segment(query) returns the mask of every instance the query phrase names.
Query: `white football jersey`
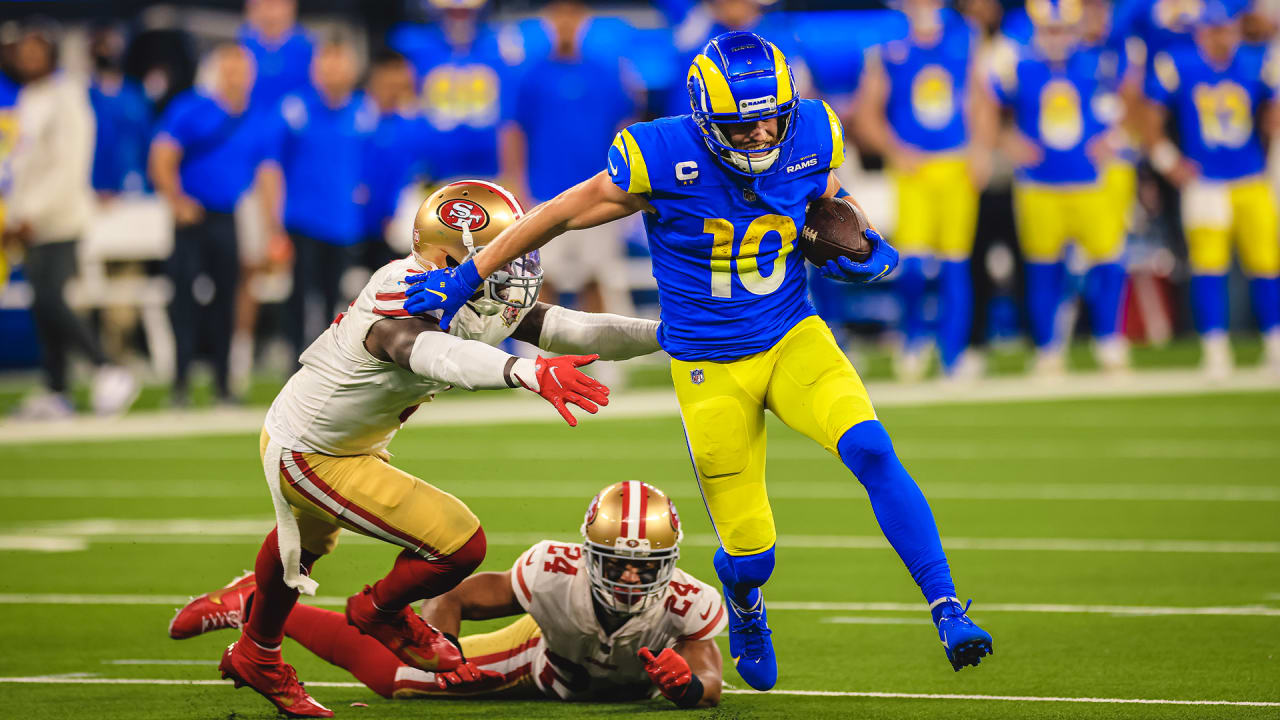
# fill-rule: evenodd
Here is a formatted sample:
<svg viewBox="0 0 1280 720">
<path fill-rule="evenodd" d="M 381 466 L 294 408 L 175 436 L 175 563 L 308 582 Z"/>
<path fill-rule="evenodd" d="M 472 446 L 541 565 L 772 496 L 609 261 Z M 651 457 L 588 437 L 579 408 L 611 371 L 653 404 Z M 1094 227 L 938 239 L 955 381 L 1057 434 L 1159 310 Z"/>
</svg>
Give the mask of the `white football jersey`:
<svg viewBox="0 0 1280 720">
<path fill-rule="evenodd" d="M 723 631 L 728 621 L 719 591 L 677 568 L 662 597 L 608 636 L 596 618 L 582 545 L 544 540 L 525 551 L 513 565 L 510 575 L 515 597 L 542 630 L 542 649 L 533 660 L 532 674 L 539 688 L 549 696 L 567 700 L 594 698 L 623 699 L 645 697 L 656 692 L 637 653 L 641 647 L 647 647 L 656 654 L 682 641 L 710 638 Z"/>
<path fill-rule="evenodd" d="M 375 272 L 360 294 L 300 356 L 301 369 L 293 375 L 272 404 L 265 421 L 267 433 L 284 449 L 341 456 L 382 452 L 406 419 L 423 403 L 450 387 L 446 383 L 419 375 L 392 362 L 379 361 L 368 352 L 363 343 L 372 325 L 385 318 L 411 318 L 404 308 L 406 274 L 423 272 L 412 256 L 393 261 Z M 491 315 L 477 313 L 471 304 L 460 310 L 450 328 L 450 334 L 496 346 L 512 334 L 528 312 L 490 303 L 497 312 Z"/>
</svg>

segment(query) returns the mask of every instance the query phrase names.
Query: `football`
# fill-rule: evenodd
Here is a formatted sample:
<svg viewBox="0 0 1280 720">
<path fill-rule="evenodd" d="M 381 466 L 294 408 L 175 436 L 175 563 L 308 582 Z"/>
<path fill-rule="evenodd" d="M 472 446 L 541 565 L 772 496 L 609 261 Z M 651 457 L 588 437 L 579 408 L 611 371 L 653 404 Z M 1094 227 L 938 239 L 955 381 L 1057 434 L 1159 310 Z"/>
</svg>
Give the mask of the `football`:
<svg viewBox="0 0 1280 720">
<path fill-rule="evenodd" d="M 821 198 L 811 202 L 807 208 L 804 225 L 800 233 L 800 248 L 805 258 L 811 263 L 819 267 L 840 256 L 845 256 L 856 262 L 865 262 L 871 257 L 873 247 L 862 232 L 871 226 L 864 213 L 853 204 L 840 198 Z"/>
</svg>

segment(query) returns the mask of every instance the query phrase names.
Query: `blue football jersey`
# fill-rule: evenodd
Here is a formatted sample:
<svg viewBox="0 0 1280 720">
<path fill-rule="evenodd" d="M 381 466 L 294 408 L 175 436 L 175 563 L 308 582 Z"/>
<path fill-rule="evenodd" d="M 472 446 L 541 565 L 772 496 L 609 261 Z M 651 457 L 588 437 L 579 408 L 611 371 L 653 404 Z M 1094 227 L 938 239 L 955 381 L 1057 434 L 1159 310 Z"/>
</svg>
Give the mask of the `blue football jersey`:
<svg viewBox="0 0 1280 720">
<path fill-rule="evenodd" d="M 1222 67 L 1211 65 L 1193 44 L 1159 53 L 1153 59 L 1153 71 L 1146 78 L 1146 92 L 1150 98 L 1168 107 L 1178 126 L 1182 152 L 1199 166 L 1203 177 L 1214 180 L 1232 180 L 1260 173 L 1265 167 L 1265 156 L 1257 124 L 1262 104 L 1272 101 L 1280 84 L 1280 64 L 1262 48 L 1241 45 L 1229 65 Z"/>
<path fill-rule="evenodd" d="M 829 170 L 842 164 L 844 156 L 841 123 L 827 104 L 816 100 L 801 100 L 795 115 L 795 136 L 777 160 L 777 171 L 750 181 L 722 167 L 721 160 L 708 149 L 692 116 L 685 115 L 632 125 L 618 134 L 608 152 L 608 169 L 613 182 L 625 191 L 645 196 L 656 211 L 644 215 L 661 308 L 660 345 L 679 360 L 731 361 L 772 347 L 798 322 L 815 313 L 807 295 L 804 260 L 796 248 L 796 237 L 803 224 L 807 203 L 826 192 Z"/>
<path fill-rule="evenodd" d="M 943 9 L 943 34 L 937 43 L 929 47 L 918 45 L 908 38 L 889 41 L 880 48 L 880 56 L 887 78 L 889 91 L 886 106 L 887 120 L 897 137 L 908 145 L 926 152 L 941 152 L 959 148 L 967 144 L 968 134 L 965 113 L 965 100 L 968 92 L 969 68 L 973 45 L 973 30 L 963 18 L 950 9 Z"/>
<path fill-rule="evenodd" d="M 998 100 L 1013 111 L 1015 123 L 1020 132 L 1041 149 L 1043 157 L 1038 165 L 1019 168 L 1018 179 L 1039 183 L 1058 184 L 1092 183 L 1098 178 L 1098 169 L 1086 153 L 1088 143 L 1107 129 L 1119 103 L 1115 85 L 1106 81 L 1116 76 L 1117 54 L 1095 47 L 1081 48 L 1072 53 L 1065 63 L 1049 63 L 1031 47 L 1023 50 L 1014 65 L 996 68 L 992 84 L 994 93 Z"/>
</svg>

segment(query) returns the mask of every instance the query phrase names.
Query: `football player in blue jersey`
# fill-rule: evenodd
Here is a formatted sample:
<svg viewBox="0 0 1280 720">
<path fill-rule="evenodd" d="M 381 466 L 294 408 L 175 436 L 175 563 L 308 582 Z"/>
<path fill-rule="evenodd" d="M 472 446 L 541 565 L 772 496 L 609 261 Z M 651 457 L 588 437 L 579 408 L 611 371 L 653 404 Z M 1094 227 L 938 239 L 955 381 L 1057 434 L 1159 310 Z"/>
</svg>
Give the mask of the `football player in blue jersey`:
<svg viewBox="0 0 1280 720">
<path fill-rule="evenodd" d="M 1272 132 L 1277 125 L 1275 96 L 1280 84 L 1280 59 L 1259 47 L 1241 45 L 1240 11 L 1217 0 L 1209 0 L 1198 22 L 1194 44 L 1161 52 L 1152 59 L 1152 71 L 1146 79 L 1146 92 L 1152 101 L 1145 129 L 1152 166 L 1181 190 L 1182 218 L 1192 272 L 1193 319 L 1202 339 L 1202 364 L 1210 378 L 1230 374 L 1233 362 L 1227 334 L 1227 280 L 1233 240 L 1243 269 L 1248 276 L 1255 317 L 1264 338 L 1265 364 L 1280 372 L 1280 253 L 1276 199 L 1264 176 L 1263 134 Z M 1177 125 L 1179 141 L 1177 145 L 1165 135 L 1165 120 L 1170 113 Z"/>
<path fill-rule="evenodd" d="M 1118 313 L 1125 272 L 1120 262 L 1125 236 L 1125 211 L 1107 192 L 1102 176 L 1119 149 L 1117 86 L 1108 80 L 1117 76 L 1117 54 L 1082 43 L 1083 7 L 1080 0 L 1028 0 L 1027 12 L 1036 27 L 1032 42 L 1011 62 L 996 64 L 992 83 L 995 96 L 1010 111 L 1019 167 L 1015 178 L 1014 203 L 1018 237 L 1026 261 L 1027 311 L 1037 352 L 1036 369 L 1039 375 L 1062 372 L 1062 338 L 1056 337 L 1057 313 L 1063 289 L 1063 254 L 1068 240 L 1078 243 L 1091 267 L 1085 279 L 1085 297 L 1098 360 L 1106 370 L 1120 370 L 1127 366 L 1126 344 L 1117 332 Z"/>
<path fill-rule="evenodd" d="M 972 622 L 958 600 L 934 519 L 922 492 L 900 462 L 858 376 L 807 299 L 804 263 L 794 244 L 810 200 L 845 195 L 832 171 L 844 161 L 842 126 L 830 107 L 821 101 L 798 99 L 786 58 L 775 46 L 751 32 L 733 32 L 714 37 L 694 59 L 687 76 L 693 113 L 630 126 L 618 134 L 607 154 L 607 170 L 543 203 L 459 266 L 424 273 L 409 288 L 405 307 L 414 313 L 443 308 L 443 324 L 505 260 L 542 245 L 560 234 L 643 211 L 661 303 L 660 345 L 672 356 L 671 370 L 695 473 L 721 545 L 713 562 L 730 604 L 730 650 L 741 677 L 760 691 L 775 685 L 778 671 L 761 591 L 774 567 L 775 527 L 765 486 L 765 409 L 839 458 L 866 488 L 880 526 L 924 594 L 949 660 L 957 670 L 991 652 L 992 637 Z M 885 276 L 897 263 L 897 251 L 869 230 L 874 253 L 865 264 L 842 258 L 823 267 L 824 274 L 843 281 L 866 282 Z"/>
<path fill-rule="evenodd" d="M 924 262 L 931 257 L 940 260 L 936 341 L 943 373 L 966 377 L 981 372 L 976 357 L 962 363 L 969 338 L 972 310 L 972 287 L 969 264 L 973 248 L 979 196 L 989 177 L 991 150 L 997 129 L 996 116 L 978 63 L 976 30 L 942 0 L 903 0 L 901 7 L 908 28 L 907 37 L 889 41 L 868 54 L 858 95 L 858 128 L 864 141 L 884 155 L 896 188 L 898 209 L 894 240 L 905 256 L 896 283 L 903 309 L 903 346 L 895 369 L 903 379 L 917 379 L 926 371 L 924 300 L 926 287 Z"/>
</svg>

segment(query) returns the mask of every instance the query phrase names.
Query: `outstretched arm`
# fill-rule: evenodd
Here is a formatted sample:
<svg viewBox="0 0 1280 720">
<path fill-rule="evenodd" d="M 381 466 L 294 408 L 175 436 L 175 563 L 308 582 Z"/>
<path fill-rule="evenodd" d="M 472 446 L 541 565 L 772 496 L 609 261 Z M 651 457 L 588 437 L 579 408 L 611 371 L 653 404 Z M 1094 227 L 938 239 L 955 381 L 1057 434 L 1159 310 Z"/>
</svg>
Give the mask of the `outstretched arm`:
<svg viewBox="0 0 1280 720">
<path fill-rule="evenodd" d="M 440 631 L 458 637 L 461 620 L 484 620 L 518 615 L 525 612 L 518 602 L 511 584 L 510 571 L 477 573 L 467 578 L 447 593 L 427 600 L 422 604 L 421 615 L 425 620 Z"/>
<path fill-rule="evenodd" d="M 588 313 L 539 302 L 527 314 L 511 337 L 529 343 L 544 350 L 560 354 L 595 354 L 605 360 L 621 360 L 653 353 L 660 349 L 656 335 L 659 324 L 657 321 L 605 313 Z"/>
<path fill-rule="evenodd" d="M 547 243 L 553 238 L 565 232 L 598 226 L 650 208 L 649 202 L 641 196 L 627 193 L 614 184 L 607 172 L 602 171 L 595 176 L 576 185 L 550 200 L 535 207 L 526 215 L 508 227 L 473 259 L 480 278 L 486 277 L 516 258 Z"/>
<path fill-rule="evenodd" d="M 407 318 L 384 318 L 374 323 L 365 337 L 364 346 L 371 356 L 383 362 L 391 362 L 416 374 L 468 390 L 497 389 L 523 387 L 538 394 L 552 404 L 570 426 L 576 426 L 577 421 L 565 406 L 571 403 L 592 414 L 598 412 L 598 406 L 608 404 L 608 388 L 577 369 L 594 361 L 598 357 L 570 355 L 554 358 L 518 358 L 484 343 L 460 338 L 442 332 L 432 317 L 415 316 Z"/>
</svg>

